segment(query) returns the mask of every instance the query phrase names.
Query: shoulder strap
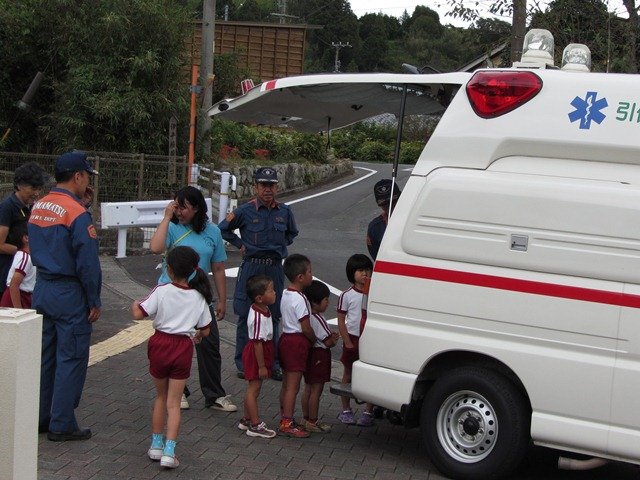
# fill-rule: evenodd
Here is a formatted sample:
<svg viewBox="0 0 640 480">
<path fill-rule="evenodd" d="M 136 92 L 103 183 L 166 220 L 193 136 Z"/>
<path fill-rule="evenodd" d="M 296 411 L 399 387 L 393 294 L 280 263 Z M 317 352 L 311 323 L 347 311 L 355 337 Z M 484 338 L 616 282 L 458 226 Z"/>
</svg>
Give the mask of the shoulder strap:
<svg viewBox="0 0 640 480">
<path fill-rule="evenodd" d="M 189 230 L 179 237 L 171 246 L 167 251 L 168 252 L 172 250 L 174 248 L 185 238 L 191 233 L 194 231 L 191 229 L 189 229 Z"/>
</svg>

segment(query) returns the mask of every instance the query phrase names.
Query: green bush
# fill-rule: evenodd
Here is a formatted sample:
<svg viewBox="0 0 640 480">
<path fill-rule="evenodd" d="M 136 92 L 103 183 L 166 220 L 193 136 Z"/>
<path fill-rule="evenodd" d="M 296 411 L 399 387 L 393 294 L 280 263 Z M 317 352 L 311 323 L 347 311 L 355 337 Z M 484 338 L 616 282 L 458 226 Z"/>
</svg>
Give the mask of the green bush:
<svg viewBox="0 0 640 480">
<path fill-rule="evenodd" d="M 246 127 L 238 123 L 227 121 L 222 121 L 218 120 L 212 122 L 210 133 L 211 145 L 212 152 L 218 152 L 225 145 L 243 150 L 247 146 L 248 136 L 246 131 Z"/>
<path fill-rule="evenodd" d="M 393 147 L 381 141 L 374 140 L 372 141 L 366 141 L 358 150 L 356 159 L 359 161 L 368 162 L 381 162 L 385 163 L 392 160 Z"/>
<path fill-rule="evenodd" d="M 303 134 L 297 134 L 294 138 L 295 151 L 298 157 L 301 157 L 315 163 L 326 163 L 326 154 L 327 142 L 326 137 L 315 134 L 301 133 Z"/>
<path fill-rule="evenodd" d="M 412 142 L 402 142 L 401 146 L 399 163 L 406 164 L 415 164 L 421 153 L 424 148 L 424 142 L 419 142 L 414 141 Z"/>
<path fill-rule="evenodd" d="M 331 144 L 337 157 L 340 158 L 346 158 L 353 159 L 357 158 L 358 150 L 364 141 L 361 135 L 356 134 L 348 129 L 342 129 L 332 133 L 331 138 Z"/>
</svg>

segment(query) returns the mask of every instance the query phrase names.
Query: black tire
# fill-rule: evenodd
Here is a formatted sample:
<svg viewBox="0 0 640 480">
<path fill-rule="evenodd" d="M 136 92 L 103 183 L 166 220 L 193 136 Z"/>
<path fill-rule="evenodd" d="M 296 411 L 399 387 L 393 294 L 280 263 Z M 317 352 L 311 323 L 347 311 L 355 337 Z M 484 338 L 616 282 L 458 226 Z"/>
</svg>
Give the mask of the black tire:
<svg viewBox="0 0 640 480">
<path fill-rule="evenodd" d="M 477 480 L 502 478 L 513 472 L 522 461 L 528 449 L 530 437 L 530 411 L 522 395 L 509 380 L 499 374 L 487 369 L 475 367 L 460 367 L 441 376 L 428 391 L 422 408 L 420 426 L 429 457 L 441 473 L 454 479 Z"/>
</svg>

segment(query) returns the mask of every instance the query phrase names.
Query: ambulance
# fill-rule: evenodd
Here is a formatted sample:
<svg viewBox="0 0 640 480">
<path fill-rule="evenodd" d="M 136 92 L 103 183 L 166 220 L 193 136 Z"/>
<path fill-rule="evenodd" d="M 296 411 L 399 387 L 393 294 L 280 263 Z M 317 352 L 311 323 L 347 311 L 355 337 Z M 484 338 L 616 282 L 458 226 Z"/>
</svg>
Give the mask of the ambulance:
<svg viewBox="0 0 640 480">
<path fill-rule="evenodd" d="M 368 319 L 360 343 L 360 360 L 353 365 L 352 396 L 401 413 L 407 426 L 419 426 L 429 458 L 445 476 L 464 479 L 500 478 L 516 470 L 532 443 L 596 458 L 567 464 L 573 468 L 586 468 L 614 460 L 640 464 L 640 418 L 636 395 L 640 393 L 640 95 L 638 75 L 590 73 L 584 68 L 553 69 L 544 58 L 541 65 L 523 63 L 511 68 L 426 75 L 380 74 L 336 74 L 283 78 L 259 85 L 242 96 L 213 105 L 210 114 L 260 124 L 287 124 L 304 131 L 328 131 L 383 112 L 442 114 L 442 118 L 416 164 L 391 217 L 374 269 L 368 300 Z"/>
</svg>

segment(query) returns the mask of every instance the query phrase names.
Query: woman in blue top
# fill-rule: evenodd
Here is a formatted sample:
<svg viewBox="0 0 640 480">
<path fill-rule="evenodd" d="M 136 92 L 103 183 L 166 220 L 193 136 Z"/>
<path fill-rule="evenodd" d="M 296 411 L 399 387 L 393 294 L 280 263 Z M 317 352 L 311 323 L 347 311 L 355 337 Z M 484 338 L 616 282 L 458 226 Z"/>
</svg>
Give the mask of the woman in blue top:
<svg viewBox="0 0 640 480">
<path fill-rule="evenodd" d="M 188 186 L 180 189 L 165 210 L 164 217 L 150 241 L 150 250 L 154 253 L 162 253 L 176 246 L 189 246 L 197 252 L 200 258 L 198 266 L 208 274 L 212 273 L 218 300 L 215 312 L 211 303 L 211 317 L 219 321 L 224 318 L 226 310 L 226 291 L 225 262 L 227 258 L 220 231 L 217 226 L 209 221 L 205 200 L 201 192 L 196 187 Z M 232 403 L 221 384 L 221 362 L 219 333 L 217 322 L 212 321 L 210 335 L 204 338 L 196 347 L 200 385 L 205 399 L 205 407 L 230 412 L 236 411 L 237 407 Z M 166 271 L 164 263 L 158 284 L 171 282 Z M 184 397 L 180 408 L 189 408 L 186 397 Z M 185 395 L 190 393 L 185 387 Z"/>
</svg>

